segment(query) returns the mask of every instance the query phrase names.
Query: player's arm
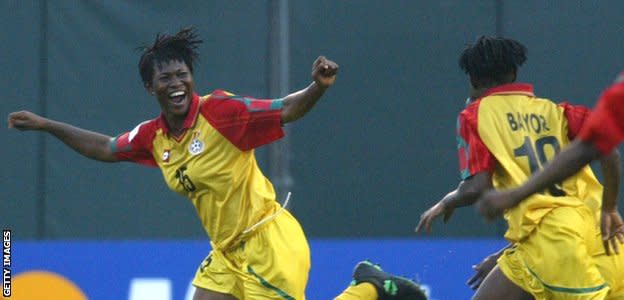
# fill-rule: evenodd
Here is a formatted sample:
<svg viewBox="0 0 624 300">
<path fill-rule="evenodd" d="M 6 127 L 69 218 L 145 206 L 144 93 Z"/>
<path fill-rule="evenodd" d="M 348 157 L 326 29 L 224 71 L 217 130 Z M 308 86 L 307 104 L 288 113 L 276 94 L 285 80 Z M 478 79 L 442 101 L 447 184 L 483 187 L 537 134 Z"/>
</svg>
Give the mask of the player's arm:
<svg viewBox="0 0 624 300">
<path fill-rule="evenodd" d="M 616 149 L 608 155 L 602 156 L 600 159 L 600 165 L 604 180 L 603 200 L 602 207 L 603 211 L 612 211 L 617 210 L 617 201 L 619 190 L 619 185 L 621 176 L 620 161 L 620 152 Z"/>
<path fill-rule="evenodd" d="M 510 248 L 513 244 L 508 244 L 508 245 L 496 252 L 486 257 L 478 264 L 472 266 L 475 273 L 466 283 L 472 290 L 477 290 L 478 288 L 485 278 L 491 271 L 495 267 L 497 263 L 498 258 L 500 258 L 506 249 Z"/>
<path fill-rule="evenodd" d="M 604 188 L 602 201 L 601 222 L 601 231 L 605 250 L 607 255 L 611 255 L 611 250 L 617 254 L 619 251 L 618 241 L 623 244 L 624 240 L 624 227 L 622 218 L 618 211 L 617 201 L 619 189 L 619 185 L 621 176 L 620 161 L 620 154 L 616 148 L 611 154 L 600 157 L 601 170 L 603 174 Z"/>
<path fill-rule="evenodd" d="M 463 180 L 456 189 L 445 196 L 433 206 L 422 214 L 418 225 L 415 232 L 420 232 L 423 228 L 430 232 L 432 221 L 443 214 L 445 223 L 450 218 L 455 208 L 474 204 L 480 195 L 487 190 L 492 188 L 492 175 L 497 164 L 497 162 L 494 156 L 480 138 L 478 131 L 477 119 L 478 103 L 471 104 L 459 115 L 457 132 L 458 152 L 461 176 Z"/>
<path fill-rule="evenodd" d="M 491 188 L 492 188 L 491 179 L 491 174 L 488 172 L 480 172 L 472 176 L 461 182 L 456 189 L 445 196 L 441 201 L 445 206 L 453 209 L 471 205 L 475 203 L 481 193 Z"/>
<path fill-rule="evenodd" d="M 419 223 L 414 231 L 419 232 L 424 229 L 428 232 L 431 232 L 432 222 L 441 215 L 445 216 L 442 220 L 446 223 L 451 216 L 455 208 L 466 206 L 474 204 L 480 195 L 487 190 L 492 188 L 491 172 L 480 172 L 460 182 L 460 183 L 456 189 L 446 195 L 437 203 L 421 215 Z"/>
<path fill-rule="evenodd" d="M 305 88 L 289 95 L 284 98 L 281 116 L 282 125 L 283 124 L 294 121 L 302 117 L 308 112 L 309 112 L 322 96 L 327 88 L 334 84 L 339 67 L 336 63 L 321 56 L 314 61 L 312 69 L 312 78 L 315 81 Z"/>
<path fill-rule="evenodd" d="M 8 119 L 8 127 L 20 130 L 35 130 L 47 132 L 53 135 L 74 150 L 86 157 L 96 160 L 107 162 L 116 162 L 118 160 L 112 152 L 110 145 L 111 137 L 106 135 L 78 128 L 65 123 L 60 122 L 45 118 L 28 111 L 20 111 L 9 114 Z"/>
</svg>

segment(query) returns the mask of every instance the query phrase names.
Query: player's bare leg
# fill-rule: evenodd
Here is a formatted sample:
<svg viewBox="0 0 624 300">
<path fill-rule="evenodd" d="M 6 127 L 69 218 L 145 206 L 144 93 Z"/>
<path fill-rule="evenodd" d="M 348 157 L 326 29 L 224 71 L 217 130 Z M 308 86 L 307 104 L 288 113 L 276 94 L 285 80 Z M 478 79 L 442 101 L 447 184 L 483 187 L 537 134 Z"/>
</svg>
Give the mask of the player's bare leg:
<svg viewBox="0 0 624 300">
<path fill-rule="evenodd" d="M 486 277 L 471 300 L 490 300 L 497 299 L 520 300 L 530 300 L 534 299 L 532 296 L 508 279 L 502 272 L 497 265 Z"/>
<path fill-rule="evenodd" d="M 196 290 L 193 297 L 193 300 L 236 300 L 238 299 L 229 294 L 225 294 L 200 288 L 196 288 Z"/>
</svg>

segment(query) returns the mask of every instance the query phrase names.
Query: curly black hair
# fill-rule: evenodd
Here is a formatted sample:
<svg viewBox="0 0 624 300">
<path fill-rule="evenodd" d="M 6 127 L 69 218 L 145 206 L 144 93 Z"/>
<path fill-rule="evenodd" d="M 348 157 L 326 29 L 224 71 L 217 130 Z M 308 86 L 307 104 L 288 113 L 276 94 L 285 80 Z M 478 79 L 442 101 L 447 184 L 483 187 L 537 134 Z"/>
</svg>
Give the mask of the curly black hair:
<svg viewBox="0 0 624 300">
<path fill-rule="evenodd" d="M 166 63 L 172 61 L 183 61 L 188 67 L 190 72 L 193 73 L 193 63 L 199 59 L 199 55 L 197 51 L 198 45 L 204 42 L 198 38 L 198 35 L 192 27 L 182 28 L 176 35 L 169 35 L 165 33 L 158 33 L 153 44 L 148 46 L 143 46 L 138 48 L 142 53 L 138 65 L 141 78 L 144 84 L 151 85 L 153 75 L 155 66 L 161 67 L 161 63 Z"/>
<path fill-rule="evenodd" d="M 519 67 L 526 61 L 527 48 L 516 40 L 499 37 L 494 37 L 480 36 L 473 44 L 469 44 L 465 47 L 460 56 L 459 63 L 460 68 L 474 80 L 483 83 L 493 83 L 500 84 L 504 83 L 506 76 L 512 72 L 516 72 Z"/>
</svg>

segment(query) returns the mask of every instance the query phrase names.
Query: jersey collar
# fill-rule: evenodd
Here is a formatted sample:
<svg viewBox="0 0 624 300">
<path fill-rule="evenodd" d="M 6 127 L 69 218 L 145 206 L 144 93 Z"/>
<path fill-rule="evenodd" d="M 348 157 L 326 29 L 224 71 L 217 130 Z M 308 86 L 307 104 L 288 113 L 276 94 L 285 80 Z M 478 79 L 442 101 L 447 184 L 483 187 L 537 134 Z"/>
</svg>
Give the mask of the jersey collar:
<svg viewBox="0 0 624 300">
<path fill-rule="evenodd" d="M 198 114 L 200 98 L 197 94 L 193 93 L 188 113 L 184 122 L 183 127 L 185 130 L 194 126 Z M 161 114 L 158 120 L 158 124 L 160 128 L 162 128 L 164 134 L 169 134 L 169 127 L 164 115 L 161 111 Z"/>
<path fill-rule="evenodd" d="M 481 98 L 493 95 L 518 94 L 520 94 L 535 97 L 534 92 L 533 85 L 524 83 L 509 83 L 511 84 L 506 84 L 498 86 L 488 89 L 485 93 Z"/>
</svg>

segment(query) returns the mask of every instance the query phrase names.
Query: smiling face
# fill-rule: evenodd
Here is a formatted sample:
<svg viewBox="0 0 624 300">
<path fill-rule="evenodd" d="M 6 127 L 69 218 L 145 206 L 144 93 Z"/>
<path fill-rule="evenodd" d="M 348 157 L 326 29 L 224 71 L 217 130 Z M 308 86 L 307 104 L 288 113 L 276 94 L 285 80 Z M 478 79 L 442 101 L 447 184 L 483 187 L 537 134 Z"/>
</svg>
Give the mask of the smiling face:
<svg viewBox="0 0 624 300">
<path fill-rule="evenodd" d="M 162 111 L 170 126 L 177 127 L 178 123 L 183 122 L 189 109 L 193 93 L 194 84 L 192 75 L 186 64 L 180 60 L 172 60 L 167 62 L 154 63 L 154 71 L 151 83 L 150 85 L 146 85 L 146 89 L 157 98 Z"/>
</svg>

